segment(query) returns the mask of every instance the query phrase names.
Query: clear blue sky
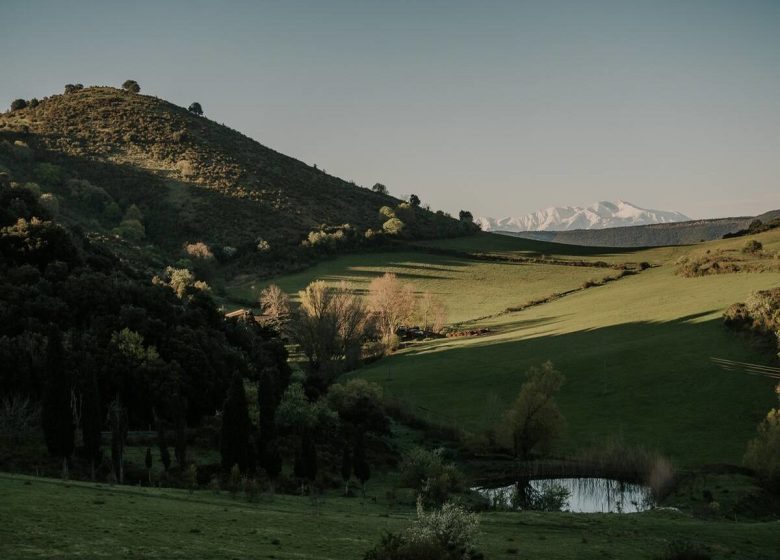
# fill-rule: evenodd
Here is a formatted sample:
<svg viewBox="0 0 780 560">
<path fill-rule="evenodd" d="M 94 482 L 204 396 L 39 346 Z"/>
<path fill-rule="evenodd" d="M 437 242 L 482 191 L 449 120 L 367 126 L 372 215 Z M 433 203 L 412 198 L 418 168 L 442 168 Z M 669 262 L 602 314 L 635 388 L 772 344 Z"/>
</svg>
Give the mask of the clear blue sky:
<svg viewBox="0 0 780 560">
<path fill-rule="evenodd" d="M 681 211 L 693 217 L 754 214 L 780 205 L 780 1 L 731 0 L 617 1 L 356 1 L 200 2 L 0 0 L 0 101 L 59 93 L 66 82 L 119 85 L 127 78 L 137 79 L 143 91 L 183 105 L 200 100 L 208 117 L 234 127 L 266 145 L 366 186 L 383 181 L 395 195 L 415 193 L 434 207 L 452 211 L 467 208 L 479 215 L 518 215 L 550 205 L 579 204 L 622 198 L 644 207 Z"/>
</svg>

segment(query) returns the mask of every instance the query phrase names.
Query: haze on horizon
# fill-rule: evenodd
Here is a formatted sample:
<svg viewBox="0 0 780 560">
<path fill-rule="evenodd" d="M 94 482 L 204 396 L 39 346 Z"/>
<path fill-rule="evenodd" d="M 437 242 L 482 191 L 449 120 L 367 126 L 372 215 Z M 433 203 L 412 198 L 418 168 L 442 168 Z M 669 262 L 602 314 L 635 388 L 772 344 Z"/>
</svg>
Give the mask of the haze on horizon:
<svg viewBox="0 0 780 560">
<path fill-rule="evenodd" d="M 780 206 L 780 3 L 771 1 L 600 1 L 476 2 L 440 1 L 402 2 L 318 1 L 255 2 L 149 2 L 0 0 L 1 102 L 61 93 L 64 83 L 119 86 L 125 79 L 138 79 L 143 92 L 184 106 L 199 100 L 209 118 L 226 124 L 270 147 L 367 187 L 381 181 L 397 196 L 417 193 L 426 204 L 455 213 L 461 208 L 487 216 L 521 215 L 544 207 L 623 199 L 645 208 L 679 211 L 694 218 L 757 214 Z"/>
</svg>

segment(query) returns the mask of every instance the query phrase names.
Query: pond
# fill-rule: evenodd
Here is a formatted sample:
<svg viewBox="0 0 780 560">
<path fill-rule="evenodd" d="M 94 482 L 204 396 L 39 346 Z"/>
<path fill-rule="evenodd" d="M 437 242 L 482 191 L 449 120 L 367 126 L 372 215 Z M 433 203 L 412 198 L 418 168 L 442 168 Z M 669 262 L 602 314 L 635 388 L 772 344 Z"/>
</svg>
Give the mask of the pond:
<svg viewBox="0 0 780 560">
<path fill-rule="evenodd" d="M 524 509 L 523 504 L 540 497 L 557 495 L 561 497 L 561 510 L 577 513 L 632 513 L 650 510 L 654 505 L 652 494 L 648 487 L 638 484 L 603 478 L 552 478 L 531 480 L 498 488 L 474 488 L 494 505 L 500 508 L 515 509 Z M 567 491 L 561 493 L 559 489 Z"/>
</svg>

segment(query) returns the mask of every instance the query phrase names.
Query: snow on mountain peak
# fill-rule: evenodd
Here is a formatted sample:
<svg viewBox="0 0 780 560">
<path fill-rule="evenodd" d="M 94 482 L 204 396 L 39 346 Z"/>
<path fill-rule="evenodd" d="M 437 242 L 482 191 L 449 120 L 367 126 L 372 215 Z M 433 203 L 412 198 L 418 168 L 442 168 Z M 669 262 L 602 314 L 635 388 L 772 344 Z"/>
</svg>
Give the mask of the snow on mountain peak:
<svg viewBox="0 0 780 560">
<path fill-rule="evenodd" d="M 690 218 L 679 212 L 644 209 L 623 200 L 617 200 L 616 202 L 604 201 L 596 202 L 586 207 L 550 207 L 525 216 L 500 218 L 480 217 L 475 220 L 486 231 L 561 231 L 579 229 L 596 229 L 689 221 Z"/>
</svg>

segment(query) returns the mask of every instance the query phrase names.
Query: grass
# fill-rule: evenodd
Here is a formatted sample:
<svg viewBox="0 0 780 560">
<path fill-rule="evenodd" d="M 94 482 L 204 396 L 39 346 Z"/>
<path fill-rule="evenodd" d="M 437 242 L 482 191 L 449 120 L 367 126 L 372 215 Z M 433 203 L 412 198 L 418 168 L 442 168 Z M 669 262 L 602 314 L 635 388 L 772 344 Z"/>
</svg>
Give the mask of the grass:
<svg viewBox="0 0 780 560">
<path fill-rule="evenodd" d="M 417 293 L 429 291 L 441 298 L 448 307 L 449 321 L 455 323 L 501 312 L 508 307 L 524 304 L 530 300 L 579 287 L 587 280 L 600 280 L 617 272 L 610 269 L 502 262 L 493 262 L 415 252 L 347 255 L 321 263 L 303 272 L 277 278 L 272 281 L 291 294 L 295 294 L 315 278 L 334 283 L 348 281 L 358 293 L 366 293 L 371 280 L 387 272 L 396 273 L 401 280 L 412 282 Z M 256 302 L 260 292 L 269 282 L 256 280 L 249 276 L 242 276 L 227 287 L 228 297 L 235 300 Z"/>
<path fill-rule="evenodd" d="M 387 531 L 401 530 L 415 517 L 411 507 L 389 510 L 382 498 L 361 505 L 360 500 L 326 495 L 317 509 L 307 497 L 277 496 L 252 503 L 203 490 L 192 493 L 180 490 L 113 486 L 0 474 L 0 520 L 0 557 L 10 560 L 40 558 L 217 558 L 358 559 Z M 655 558 L 674 540 L 689 540 L 711 552 L 713 558 L 773 558 L 780 541 L 775 522 L 755 523 L 698 520 L 681 514 L 662 511 L 628 515 L 593 514 L 482 513 L 479 547 L 488 558 L 565 559 L 614 558 Z"/>
<path fill-rule="evenodd" d="M 675 274 L 678 257 L 691 253 L 742 248 L 744 237 L 691 246 L 658 248 L 612 253 L 592 253 L 599 258 L 654 262 L 655 267 L 616 282 L 574 293 L 564 298 L 518 312 L 473 322 L 469 326 L 491 328 L 491 336 L 433 341 L 414 345 L 353 374 L 380 383 L 395 395 L 427 410 L 435 417 L 475 431 L 495 425 L 521 385 L 526 368 L 550 359 L 568 378 L 558 400 L 569 425 L 558 452 L 567 453 L 617 435 L 628 443 L 657 448 L 681 465 L 740 461 L 747 441 L 753 436 L 756 424 L 775 403 L 771 380 L 723 371 L 709 361 L 711 356 L 766 365 L 773 357 L 761 353 L 721 324 L 721 313 L 732 303 L 743 300 L 753 291 L 780 285 L 779 273 L 742 273 L 685 279 Z M 538 293 L 550 293 L 581 282 L 572 275 L 598 273 L 598 269 L 544 265 L 499 264 L 423 254 L 353 255 L 330 261 L 305 272 L 275 280 L 287 290 L 297 289 L 316 277 L 329 280 L 350 279 L 363 286 L 370 276 L 393 269 L 415 284 L 418 290 L 429 289 L 442 295 L 449 304 L 452 321 L 488 315 L 512 304 L 522 303 Z M 475 240 L 484 239 L 486 249 L 522 251 L 527 240 L 504 239 L 493 234 L 474 238 L 437 242 L 476 250 Z M 780 250 L 780 233 L 774 231 L 756 236 L 768 251 Z"/>
</svg>

